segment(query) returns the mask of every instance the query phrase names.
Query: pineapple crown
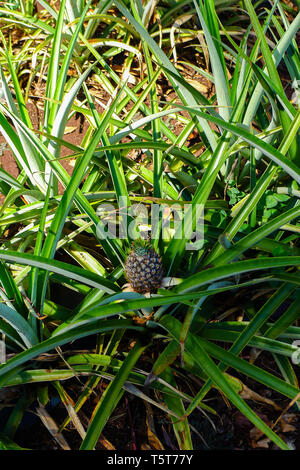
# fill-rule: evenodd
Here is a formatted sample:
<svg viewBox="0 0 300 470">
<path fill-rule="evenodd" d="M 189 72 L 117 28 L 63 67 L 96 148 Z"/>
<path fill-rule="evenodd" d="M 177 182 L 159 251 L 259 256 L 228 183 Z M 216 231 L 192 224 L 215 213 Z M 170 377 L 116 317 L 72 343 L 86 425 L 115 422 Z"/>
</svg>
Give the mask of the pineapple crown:
<svg viewBox="0 0 300 470">
<path fill-rule="evenodd" d="M 151 247 L 149 241 L 141 238 L 139 238 L 132 243 L 132 248 L 137 255 L 139 256 L 143 256 L 148 252 Z"/>
</svg>

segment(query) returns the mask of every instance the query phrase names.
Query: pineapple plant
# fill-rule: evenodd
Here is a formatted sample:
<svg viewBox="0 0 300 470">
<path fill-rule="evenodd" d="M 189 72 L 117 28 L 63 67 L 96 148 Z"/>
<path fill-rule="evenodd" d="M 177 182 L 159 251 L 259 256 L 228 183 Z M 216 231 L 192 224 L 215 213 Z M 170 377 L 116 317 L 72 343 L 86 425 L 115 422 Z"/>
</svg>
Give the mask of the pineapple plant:
<svg viewBox="0 0 300 470">
<path fill-rule="evenodd" d="M 161 286 L 163 274 L 163 268 L 161 259 L 154 249 L 150 246 L 149 242 L 142 239 L 137 239 L 133 244 L 126 260 L 125 267 L 125 274 L 128 282 L 133 291 L 144 294 L 145 293 L 153 293 Z"/>
</svg>

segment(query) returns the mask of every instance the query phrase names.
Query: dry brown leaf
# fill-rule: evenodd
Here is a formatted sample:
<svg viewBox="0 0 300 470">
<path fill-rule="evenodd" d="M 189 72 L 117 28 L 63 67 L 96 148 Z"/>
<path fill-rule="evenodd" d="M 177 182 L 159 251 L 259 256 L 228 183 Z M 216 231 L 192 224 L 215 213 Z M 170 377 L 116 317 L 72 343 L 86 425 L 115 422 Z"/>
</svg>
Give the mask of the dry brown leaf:
<svg viewBox="0 0 300 470">
<path fill-rule="evenodd" d="M 281 424 L 281 428 L 282 432 L 291 432 L 296 431 L 297 428 L 294 426 L 290 424 L 282 423 Z"/>
<path fill-rule="evenodd" d="M 283 415 L 282 418 L 286 423 L 292 423 L 296 421 L 297 421 L 297 415 L 294 413 L 287 413 Z"/>
<path fill-rule="evenodd" d="M 252 347 L 250 351 L 249 361 L 251 364 L 255 364 L 254 363 L 260 354 L 261 352 L 262 351 L 254 347 Z"/>
<path fill-rule="evenodd" d="M 105 437 L 102 433 L 98 441 L 105 449 L 110 450 L 116 450 L 116 449 L 112 443 L 107 439 Z"/>
<path fill-rule="evenodd" d="M 242 398 L 245 399 L 250 399 L 257 402 L 267 404 L 271 406 L 275 409 L 279 411 L 283 409 L 274 402 L 274 401 L 262 396 L 250 389 L 245 385 L 241 383 L 243 388 L 241 392 L 239 393 Z"/>
<path fill-rule="evenodd" d="M 262 431 L 255 427 L 253 427 L 250 431 L 250 436 L 251 444 L 253 448 L 257 447 L 261 447 L 258 443 L 258 442 L 265 441 L 266 437 Z M 258 412 L 257 414 L 262 421 L 264 421 L 265 424 L 270 427 L 270 421 L 266 415 Z"/>
<path fill-rule="evenodd" d="M 271 441 L 269 438 L 264 438 L 257 442 L 252 442 L 253 449 L 254 448 L 258 448 L 256 447 L 263 448 L 269 449 L 269 445 Z"/>
<path fill-rule="evenodd" d="M 297 428 L 291 423 L 294 423 L 297 419 L 297 418 L 296 414 L 292 413 L 285 413 L 280 420 L 281 431 L 284 432 L 292 432 L 297 430 Z"/>
<path fill-rule="evenodd" d="M 192 86 L 200 92 L 202 93 L 206 93 L 208 91 L 208 87 L 199 82 L 199 81 L 187 78 L 186 77 L 186 81 Z"/>
<path fill-rule="evenodd" d="M 252 444 L 253 447 L 257 445 L 257 441 L 263 436 L 263 432 L 258 429 L 258 428 L 255 427 L 250 430 L 250 437 Z"/>
<path fill-rule="evenodd" d="M 151 450 L 151 448 L 147 443 L 143 443 L 143 445 L 142 443 L 140 449 L 143 450 Z"/>
<path fill-rule="evenodd" d="M 162 444 L 156 435 L 154 424 L 153 414 L 152 409 L 149 403 L 145 402 L 146 410 L 146 421 L 147 429 L 148 441 L 152 449 L 159 450 L 164 450 L 164 448 Z"/>
<path fill-rule="evenodd" d="M 298 393 L 294 398 L 293 400 L 289 402 L 289 403 L 285 408 L 277 419 L 274 423 L 272 427 L 272 428 L 276 426 L 276 425 L 282 418 L 284 416 L 288 415 L 287 411 L 288 411 L 291 406 L 297 401 L 300 399 L 300 393 Z"/>
<path fill-rule="evenodd" d="M 63 402 L 65 407 L 74 426 L 77 431 L 82 439 L 84 439 L 86 435 L 86 432 L 74 408 L 70 402 L 69 403 Z"/>
<path fill-rule="evenodd" d="M 69 134 L 73 132 L 77 129 L 77 126 L 68 126 L 65 128 L 65 132 L 64 135 L 65 135 Z"/>
<path fill-rule="evenodd" d="M 44 407 L 41 404 L 40 406 L 36 408 L 36 412 L 47 429 L 63 450 L 71 450 L 71 449 L 64 437 L 59 431 L 57 424 L 55 422 Z"/>
</svg>

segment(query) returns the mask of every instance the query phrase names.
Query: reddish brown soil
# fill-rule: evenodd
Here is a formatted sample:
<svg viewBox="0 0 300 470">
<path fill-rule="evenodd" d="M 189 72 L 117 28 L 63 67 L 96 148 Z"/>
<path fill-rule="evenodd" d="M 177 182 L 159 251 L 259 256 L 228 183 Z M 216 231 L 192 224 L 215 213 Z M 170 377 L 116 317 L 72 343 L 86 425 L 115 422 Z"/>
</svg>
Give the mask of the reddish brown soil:
<svg viewBox="0 0 300 470">
<path fill-rule="evenodd" d="M 0 167 L 2 168 L 11 175 L 16 178 L 20 172 L 19 168 L 11 151 L 7 145 L 4 137 L 0 133 Z M 87 122 L 81 120 L 81 115 L 74 115 L 69 121 L 67 127 L 74 128 L 76 129 L 64 136 L 64 140 L 73 144 L 73 145 L 80 146 L 88 126 Z M 60 155 L 62 156 L 61 163 L 70 175 L 73 169 L 71 160 L 63 158 L 72 154 L 72 151 L 66 147 L 62 147 Z M 32 103 L 28 103 L 27 105 L 34 130 L 39 128 L 39 116 L 37 107 Z M 0 204 L 3 203 L 5 196 L 0 193 Z M 60 184 L 60 193 L 64 190 Z"/>
</svg>

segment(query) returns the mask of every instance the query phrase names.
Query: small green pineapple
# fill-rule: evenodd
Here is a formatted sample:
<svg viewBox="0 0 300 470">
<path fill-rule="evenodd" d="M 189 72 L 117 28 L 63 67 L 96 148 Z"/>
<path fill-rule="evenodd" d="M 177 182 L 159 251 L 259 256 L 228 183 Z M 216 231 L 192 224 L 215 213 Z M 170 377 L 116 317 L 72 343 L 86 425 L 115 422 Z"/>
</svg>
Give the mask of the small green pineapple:
<svg viewBox="0 0 300 470">
<path fill-rule="evenodd" d="M 135 292 L 142 293 L 154 293 L 160 286 L 162 281 L 163 269 L 161 259 L 152 247 L 145 240 L 139 239 L 132 243 L 132 247 L 125 264 L 125 275 L 131 287 Z"/>
</svg>

